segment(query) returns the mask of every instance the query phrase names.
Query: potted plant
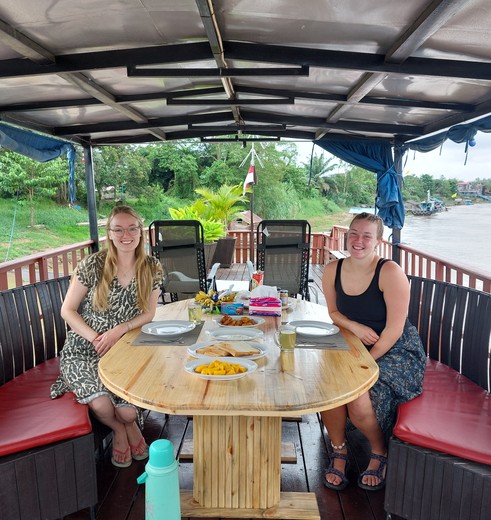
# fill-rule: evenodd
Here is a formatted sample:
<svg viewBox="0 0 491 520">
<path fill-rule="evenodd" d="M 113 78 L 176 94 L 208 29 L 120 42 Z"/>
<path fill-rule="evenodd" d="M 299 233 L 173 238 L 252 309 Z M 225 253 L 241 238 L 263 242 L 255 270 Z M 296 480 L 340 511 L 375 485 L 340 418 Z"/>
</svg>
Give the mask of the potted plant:
<svg viewBox="0 0 491 520">
<path fill-rule="evenodd" d="M 229 242 L 233 240 L 232 247 L 227 243 L 227 250 L 230 255 L 228 265 L 230 265 L 234 250 L 235 244 L 235 238 L 226 238 L 227 229 L 229 224 L 236 216 L 238 212 L 244 208 L 238 205 L 247 199 L 242 195 L 242 187 L 238 185 L 233 186 L 223 185 L 217 192 L 204 188 L 194 190 L 200 197 L 193 204 L 180 208 L 169 208 L 169 212 L 172 219 L 177 220 L 184 220 L 188 219 L 199 220 L 203 226 L 204 231 L 205 249 L 205 257 L 207 269 L 209 269 L 213 261 L 227 265 L 227 263 L 224 259 L 214 259 L 215 250 L 217 249 L 217 242 L 224 240 Z"/>
<path fill-rule="evenodd" d="M 202 188 L 194 190 L 202 197 L 198 201 L 203 202 L 209 215 L 213 215 L 213 218 L 222 220 L 225 230 L 227 230 L 232 220 L 236 218 L 239 211 L 243 210 L 242 204 L 248 200 L 243 194 L 243 189 L 241 185 L 236 185 L 232 186 L 225 184 L 219 190 L 215 192 L 206 188 Z M 231 267 L 234 254 L 236 238 L 225 236 L 218 240 L 217 246 L 213 260 L 213 263 L 217 262 L 221 264 L 221 267 Z"/>
</svg>

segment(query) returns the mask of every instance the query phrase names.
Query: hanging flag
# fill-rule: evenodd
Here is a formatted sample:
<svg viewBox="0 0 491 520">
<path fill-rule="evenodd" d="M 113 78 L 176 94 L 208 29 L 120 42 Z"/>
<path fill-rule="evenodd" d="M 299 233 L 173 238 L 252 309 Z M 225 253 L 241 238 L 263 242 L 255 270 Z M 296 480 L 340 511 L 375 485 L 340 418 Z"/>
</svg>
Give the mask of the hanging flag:
<svg viewBox="0 0 491 520">
<path fill-rule="evenodd" d="M 256 184 L 255 167 L 254 157 L 254 153 L 252 153 L 251 156 L 251 160 L 249 170 L 245 179 L 243 187 L 243 197 L 245 194 L 246 190 L 249 185 L 253 183 Z"/>
</svg>

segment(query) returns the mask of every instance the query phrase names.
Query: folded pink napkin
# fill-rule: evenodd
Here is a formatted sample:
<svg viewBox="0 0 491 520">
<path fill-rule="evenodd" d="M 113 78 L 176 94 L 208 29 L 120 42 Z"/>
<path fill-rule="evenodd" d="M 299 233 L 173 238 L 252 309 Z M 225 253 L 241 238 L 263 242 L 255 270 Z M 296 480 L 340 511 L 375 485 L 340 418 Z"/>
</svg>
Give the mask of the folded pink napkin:
<svg viewBox="0 0 491 520">
<path fill-rule="evenodd" d="M 251 298 L 249 305 L 249 314 L 252 315 L 279 316 L 281 316 L 282 307 L 280 298 L 266 297 L 261 298 Z"/>
</svg>

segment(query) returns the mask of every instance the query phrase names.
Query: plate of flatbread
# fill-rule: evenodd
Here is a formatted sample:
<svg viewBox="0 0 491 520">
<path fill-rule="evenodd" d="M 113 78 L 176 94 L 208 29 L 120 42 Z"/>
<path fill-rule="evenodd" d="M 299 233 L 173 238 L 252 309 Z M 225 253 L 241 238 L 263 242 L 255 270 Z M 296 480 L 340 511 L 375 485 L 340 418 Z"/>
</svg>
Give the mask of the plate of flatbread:
<svg viewBox="0 0 491 520">
<path fill-rule="evenodd" d="M 266 351 L 265 346 L 258 342 L 254 341 L 214 341 L 210 342 L 200 342 L 190 346 L 188 349 L 188 353 L 195 357 L 227 357 L 241 359 L 257 359 L 265 355 Z"/>
</svg>

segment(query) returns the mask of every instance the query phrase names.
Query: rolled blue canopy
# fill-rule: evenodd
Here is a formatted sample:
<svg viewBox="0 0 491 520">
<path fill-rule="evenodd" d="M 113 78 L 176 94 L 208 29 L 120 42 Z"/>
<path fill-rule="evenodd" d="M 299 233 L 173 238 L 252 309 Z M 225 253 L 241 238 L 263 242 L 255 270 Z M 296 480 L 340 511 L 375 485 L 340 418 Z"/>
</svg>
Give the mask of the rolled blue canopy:
<svg viewBox="0 0 491 520">
<path fill-rule="evenodd" d="M 321 140 L 313 141 L 326 151 L 347 162 L 373 172 L 377 174 L 377 192 L 375 202 L 377 213 L 382 219 L 385 225 L 392 229 L 402 229 L 405 218 L 405 210 L 402 195 L 392 154 L 391 144 L 387 141 L 355 139 L 341 140 Z"/>
<path fill-rule="evenodd" d="M 415 150 L 419 152 L 427 152 L 433 150 L 442 145 L 445 140 L 449 139 L 456 143 L 466 143 L 466 152 L 467 150 L 467 145 L 476 135 L 478 131 L 489 133 L 491 130 L 491 115 L 469 123 L 456 125 L 444 131 L 438 133 L 431 136 L 408 142 L 403 145 L 404 149 L 408 149 Z"/>
<path fill-rule="evenodd" d="M 40 162 L 46 162 L 55 159 L 63 154 L 67 155 L 69 166 L 69 197 L 72 204 L 76 202 L 75 193 L 75 162 L 76 154 L 74 146 L 70 143 L 56 139 L 27 130 L 20 129 L 16 127 L 0 123 L 0 146 L 12 151 L 23 155 Z"/>
</svg>

